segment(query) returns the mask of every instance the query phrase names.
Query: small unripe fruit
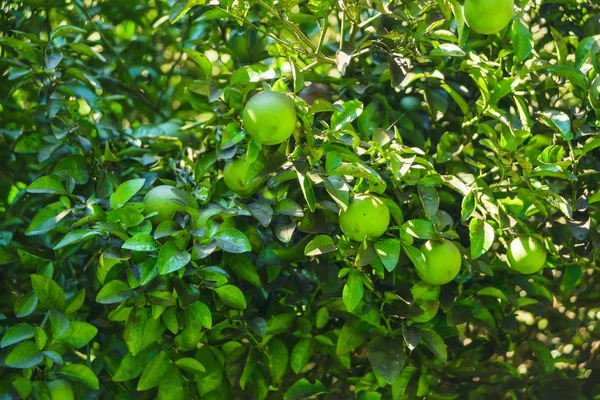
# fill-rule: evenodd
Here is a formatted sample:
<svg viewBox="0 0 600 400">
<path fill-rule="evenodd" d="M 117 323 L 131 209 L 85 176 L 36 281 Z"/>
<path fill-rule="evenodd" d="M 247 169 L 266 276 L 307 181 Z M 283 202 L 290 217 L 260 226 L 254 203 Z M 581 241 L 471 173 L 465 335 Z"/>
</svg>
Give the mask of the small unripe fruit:
<svg viewBox="0 0 600 400">
<path fill-rule="evenodd" d="M 346 210 L 340 214 L 339 220 L 340 226 L 345 235 L 349 238 L 356 241 L 362 241 L 365 237 L 370 240 L 380 237 L 387 230 L 390 220 L 390 214 L 387 205 L 379 198 L 373 195 L 356 195 Z"/>
<path fill-rule="evenodd" d="M 546 261 L 547 253 L 542 243 L 540 243 L 537 239 L 530 237 L 519 237 L 512 240 L 507 251 L 507 257 L 510 267 L 514 270 L 522 274 L 532 274 L 542 269 Z"/>
<path fill-rule="evenodd" d="M 145 206 L 144 213 L 147 215 L 156 211 L 158 214 L 150 218 L 155 225 L 167 220 L 172 220 L 176 212 L 184 212 L 185 208 L 172 200 L 182 201 L 173 190 L 174 186 L 165 185 L 161 185 L 151 189 L 145 196 L 143 200 Z"/>
<path fill-rule="evenodd" d="M 449 240 L 437 241 L 429 240 L 420 248 L 425 258 L 425 270 L 421 269 L 417 267 L 416 270 L 419 277 L 425 282 L 434 285 L 442 285 L 450 282 L 456 277 L 460 270 L 462 262 L 462 257 L 460 251 L 456 245 Z"/>
<path fill-rule="evenodd" d="M 514 0 L 466 0 L 463 7 L 465 19 L 469 27 L 474 31 L 481 34 L 492 34 L 500 31 L 509 24 L 512 18 L 514 5 Z"/>
<path fill-rule="evenodd" d="M 256 175 L 252 173 L 251 166 L 245 159 L 239 158 L 228 163 L 225 167 L 223 173 L 223 178 L 226 185 L 232 191 L 243 197 L 249 196 L 255 193 L 260 187 L 262 183 L 260 179 L 253 179 Z"/>
<path fill-rule="evenodd" d="M 295 106 L 293 100 L 289 97 L 282 93 L 270 91 L 266 91 L 254 95 L 247 103 L 243 111 L 243 126 L 245 130 L 252 139 L 257 142 L 264 145 L 274 145 L 282 143 L 290 137 L 294 131 L 297 118 Z"/>
</svg>

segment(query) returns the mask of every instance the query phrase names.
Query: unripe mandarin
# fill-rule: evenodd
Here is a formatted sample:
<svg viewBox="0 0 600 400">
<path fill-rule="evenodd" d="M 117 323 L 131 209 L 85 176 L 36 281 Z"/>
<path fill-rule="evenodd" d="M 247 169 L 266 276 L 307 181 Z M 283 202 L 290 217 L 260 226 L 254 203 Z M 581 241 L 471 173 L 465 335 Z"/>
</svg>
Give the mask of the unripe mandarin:
<svg viewBox="0 0 600 400">
<path fill-rule="evenodd" d="M 387 205 L 379 198 L 373 195 L 357 195 L 351 202 L 346 211 L 341 212 L 339 220 L 340 226 L 345 235 L 349 238 L 356 241 L 362 241 L 365 237 L 370 240 L 380 237 L 387 230 L 390 220 L 390 214 Z"/>
<path fill-rule="evenodd" d="M 437 241 L 429 240 L 420 248 L 425 258 L 425 270 L 416 267 L 417 274 L 425 282 L 434 285 L 442 285 L 450 282 L 456 277 L 460 270 L 462 262 L 462 257 L 460 251 L 456 245 L 449 240 Z"/>
<path fill-rule="evenodd" d="M 274 145 L 282 143 L 290 137 L 295 129 L 297 118 L 295 106 L 293 100 L 285 94 L 271 91 L 265 91 L 255 95 L 247 102 L 242 115 L 244 129 L 253 140 L 264 145 Z"/>
</svg>

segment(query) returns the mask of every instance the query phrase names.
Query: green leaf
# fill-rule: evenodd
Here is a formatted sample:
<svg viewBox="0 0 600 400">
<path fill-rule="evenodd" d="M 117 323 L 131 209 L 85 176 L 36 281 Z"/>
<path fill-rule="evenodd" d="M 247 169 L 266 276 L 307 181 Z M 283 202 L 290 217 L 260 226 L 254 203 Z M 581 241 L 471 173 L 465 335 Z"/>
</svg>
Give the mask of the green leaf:
<svg viewBox="0 0 600 400">
<path fill-rule="evenodd" d="M 540 121 L 556 131 L 561 133 L 564 139 L 569 140 L 573 139 L 573 134 L 571 130 L 571 126 L 570 119 L 568 115 L 561 111 L 553 110 L 547 110 L 539 114 Z"/>
<path fill-rule="evenodd" d="M 406 356 L 404 346 L 401 340 L 394 340 L 393 338 L 378 336 L 372 340 L 366 347 L 366 355 L 374 370 L 389 384 L 393 383 L 399 375 L 401 370 L 404 365 Z"/>
<path fill-rule="evenodd" d="M 458 46 L 454 44 L 450 43 L 444 43 L 439 45 L 439 47 L 435 48 L 430 51 L 430 56 L 453 57 L 463 57 L 467 54 Z"/>
<path fill-rule="evenodd" d="M 85 34 L 86 32 L 85 30 L 79 27 L 71 25 L 61 25 L 52 31 L 50 36 L 50 40 L 52 40 L 59 37 L 74 33 L 81 34 Z"/>
<path fill-rule="evenodd" d="M 18 298 L 15 304 L 13 309 L 14 313 L 17 318 L 22 318 L 27 316 L 31 314 L 36 308 L 38 303 L 38 299 L 36 295 L 32 292 L 30 292 Z"/>
<path fill-rule="evenodd" d="M 197 5 L 202 5 L 206 4 L 206 0 L 178 0 L 175 4 L 171 10 L 169 14 L 169 20 L 171 24 L 173 24 L 186 14 L 191 8 Z"/>
<path fill-rule="evenodd" d="M 51 327 L 52 336 L 55 338 L 58 338 L 64 334 L 68 330 L 70 325 L 68 319 L 64 315 L 59 312 L 55 310 L 51 310 L 49 316 Z"/>
<path fill-rule="evenodd" d="M 512 43 L 513 47 L 514 59 L 516 63 L 520 63 L 526 60 L 529 56 L 534 48 L 534 44 L 532 34 L 530 30 L 519 20 L 514 20 L 511 27 L 511 35 Z"/>
<path fill-rule="evenodd" d="M 32 342 L 22 342 L 17 345 L 8 355 L 4 361 L 9 367 L 23 369 L 30 368 L 39 364 L 43 361 L 43 355 L 36 344 Z"/>
<path fill-rule="evenodd" d="M 30 325 L 26 323 L 19 323 L 9 328 L 6 332 L 2 338 L 0 342 L 0 347 L 4 348 L 5 347 L 15 344 L 33 337 L 35 333 L 35 329 Z"/>
<path fill-rule="evenodd" d="M 39 235 L 48 232 L 58 226 L 60 223 L 71 211 L 70 209 L 65 207 L 60 201 L 49 205 L 40 210 L 34 217 L 27 229 L 26 234 L 28 236 Z"/>
<path fill-rule="evenodd" d="M 574 85 L 580 88 L 585 91 L 588 91 L 589 83 L 586 76 L 581 71 L 581 70 L 575 67 L 567 65 L 548 66 L 548 72 L 553 75 L 559 76 L 570 81 Z"/>
<path fill-rule="evenodd" d="M 145 183 L 145 179 L 132 179 L 121 184 L 116 190 L 110 197 L 110 204 L 112 209 L 118 208 L 122 206 L 141 190 Z"/>
<path fill-rule="evenodd" d="M 184 48 L 185 53 L 189 55 L 191 59 L 199 65 L 205 76 L 200 76 L 200 79 L 207 79 L 211 77 L 212 73 L 212 66 L 210 60 L 203 54 L 197 51 L 188 48 Z"/>
<path fill-rule="evenodd" d="M 63 310 L 65 306 L 65 294 L 62 288 L 53 280 L 42 275 L 32 274 L 31 277 L 32 286 L 35 293 L 41 304 L 49 308 L 54 308 L 58 310 Z"/>
<path fill-rule="evenodd" d="M 362 333 L 353 327 L 349 322 L 345 322 L 341 329 L 338 339 L 336 347 L 336 353 L 339 357 L 345 355 L 352 350 L 360 345 L 365 339 Z"/>
<path fill-rule="evenodd" d="M 175 243 L 170 241 L 164 244 L 160 250 L 158 255 L 157 266 L 158 270 L 161 275 L 165 275 L 169 273 L 177 271 L 185 267 L 191 261 L 191 255 L 187 252 L 179 249 Z"/>
<path fill-rule="evenodd" d="M 319 380 L 315 380 L 315 384 L 311 384 L 306 378 L 302 378 L 296 382 L 288 388 L 284 395 L 284 400 L 300 400 L 304 399 L 321 394 L 327 393 L 327 390 L 323 384 Z"/>
<path fill-rule="evenodd" d="M 227 228 L 217 232 L 217 233 L 211 237 L 216 241 L 218 247 L 227 252 L 234 253 L 243 253 L 248 252 L 252 249 L 247 237 L 240 231 L 234 228 Z"/>
<path fill-rule="evenodd" d="M 343 290 L 342 298 L 347 310 L 351 312 L 359 305 L 362 299 L 364 292 L 364 287 L 362 278 L 359 272 L 355 270 L 351 270 L 348 277 Z"/>
<path fill-rule="evenodd" d="M 303 253 L 307 256 L 316 256 L 336 251 L 337 248 L 334 241 L 330 236 L 324 235 L 318 235 L 307 244 Z"/>
<path fill-rule="evenodd" d="M 297 171 L 297 177 L 305 199 L 310 210 L 313 213 L 316 209 L 316 199 L 313 187 L 309 178 L 305 175 Z"/>
<path fill-rule="evenodd" d="M 556 368 L 554 359 L 550 350 L 543 344 L 534 340 L 530 340 L 528 343 L 532 350 L 536 358 L 542 365 L 546 374 L 553 374 Z"/>
<path fill-rule="evenodd" d="M 495 235 L 493 227 L 486 222 L 481 220 L 478 218 L 473 218 L 470 223 L 469 227 L 471 247 L 470 247 L 472 259 L 476 259 L 487 252 L 491 247 L 495 239 Z"/>
<path fill-rule="evenodd" d="M 444 364 L 447 363 L 447 349 L 445 344 L 443 340 L 438 333 L 430 329 L 424 329 L 422 332 L 422 337 L 426 345 L 438 359 L 440 359 Z"/>
<path fill-rule="evenodd" d="M 305 339 L 298 342 L 294 347 L 291 356 L 290 361 L 291 367 L 295 374 L 299 374 L 303 368 L 307 365 L 309 361 L 313 351 L 314 344 L 312 339 Z"/>
<path fill-rule="evenodd" d="M 225 285 L 215 289 L 215 291 L 223 303 L 233 308 L 242 310 L 246 308 L 246 300 L 241 290 L 237 287 L 233 285 Z"/>
<path fill-rule="evenodd" d="M 398 263 L 400 255 L 401 244 L 399 239 L 385 239 L 374 242 L 374 249 L 380 260 L 388 272 L 392 272 L 396 267 Z"/>
<path fill-rule="evenodd" d="M 435 238 L 436 234 L 434 227 L 432 223 L 426 220 L 418 219 L 414 219 L 406 222 L 402 225 L 401 229 L 405 231 L 412 236 L 419 239 L 426 239 L 424 240 Z"/>
<path fill-rule="evenodd" d="M 210 309 L 204 302 L 196 301 L 190 305 L 188 311 L 193 319 L 197 322 L 199 326 L 203 326 L 207 329 L 212 329 L 212 314 Z"/>
<path fill-rule="evenodd" d="M 111 304 L 120 302 L 131 297 L 133 293 L 129 285 L 121 280 L 113 280 L 104 285 L 98 293 L 96 297 L 96 302 L 103 304 Z"/>
<path fill-rule="evenodd" d="M 206 372 L 205 368 L 200 362 L 193 358 L 187 358 L 183 357 L 174 362 L 176 366 L 188 372 L 195 373 L 202 372 Z"/>
<path fill-rule="evenodd" d="M 170 368 L 167 374 L 160 382 L 158 392 L 158 400 L 178 400 L 186 398 L 186 391 L 183 389 L 186 383 L 183 378 L 180 372 L 175 368 Z"/>
<path fill-rule="evenodd" d="M 54 169 L 54 173 L 63 180 L 72 179 L 77 184 L 81 185 L 86 184 L 89 180 L 88 166 L 84 157 L 78 154 L 73 154 L 61 160 Z"/>
<path fill-rule="evenodd" d="M 461 218 L 464 222 L 472 215 L 475 210 L 476 206 L 476 199 L 474 191 L 470 191 L 467 195 L 463 197 L 463 200 L 461 206 Z"/>
<path fill-rule="evenodd" d="M 227 267 L 231 269 L 238 277 L 258 287 L 262 286 L 261 280 L 254 262 L 248 253 L 237 254 L 231 253 L 223 253 L 223 261 Z"/>
<path fill-rule="evenodd" d="M 94 231 L 86 229 L 77 229 L 68 233 L 61 240 L 54 248 L 55 251 L 66 246 L 84 241 L 85 240 L 90 237 L 100 235 L 101 233 L 97 231 Z"/>
<path fill-rule="evenodd" d="M 91 369 L 84 365 L 80 364 L 69 364 L 61 367 L 56 373 L 82 383 L 91 388 L 95 390 L 99 390 L 99 380 Z"/>
<path fill-rule="evenodd" d="M 134 236 L 129 239 L 122 245 L 122 249 L 125 249 L 135 251 L 152 251 L 157 250 L 159 246 L 153 237 L 149 234 L 141 233 Z"/>
<path fill-rule="evenodd" d="M 167 353 L 162 350 L 157 356 L 150 361 L 144 370 L 137 385 L 137 391 L 143 391 L 148 390 L 158 385 L 160 381 L 167 373 L 170 366 L 170 362 Z"/>
<path fill-rule="evenodd" d="M 392 400 L 401 400 L 407 398 L 405 393 L 409 383 L 414 375 L 417 371 L 417 368 L 412 366 L 405 366 L 397 378 L 392 384 L 391 392 L 392 396 Z"/>
<path fill-rule="evenodd" d="M 98 334 L 98 329 L 94 326 L 86 322 L 82 321 L 70 321 L 69 326 L 66 332 L 59 338 L 56 340 L 59 342 L 74 348 L 80 348 L 85 346 Z"/>
<path fill-rule="evenodd" d="M 334 105 L 336 109 L 333 114 L 331 118 L 331 122 L 330 127 L 335 131 L 341 130 L 361 115 L 363 111 L 363 103 L 358 100 L 351 100 L 345 102 L 341 104 L 337 103 Z"/>
<path fill-rule="evenodd" d="M 44 193 L 53 194 L 58 193 L 62 194 L 67 192 L 63 185 L 61 181 L 51 176 L 42 176 L 36 180 L 27 187 L 27 192 L 32 193 Z"/>
<path fill-rule="evenodd" d="M 147 324 L 147 314 L 145 310 L 132 310 L 130 313 L 125 326 L 123 337 L 131 354 L 134 356 L 138 354 L 141 348 Z"/>
<path fill-rule="evenodd" d="M 280 340 L 276 338 L 272 338 L 268 343 L 266 352 L 268 357 L 269 363 L 269 370 L 273 379 L 273 382 L 278 383 L 282 378 L 285 374 L 288 366 L 289 352 L 285 344 Z"/>
</svg>

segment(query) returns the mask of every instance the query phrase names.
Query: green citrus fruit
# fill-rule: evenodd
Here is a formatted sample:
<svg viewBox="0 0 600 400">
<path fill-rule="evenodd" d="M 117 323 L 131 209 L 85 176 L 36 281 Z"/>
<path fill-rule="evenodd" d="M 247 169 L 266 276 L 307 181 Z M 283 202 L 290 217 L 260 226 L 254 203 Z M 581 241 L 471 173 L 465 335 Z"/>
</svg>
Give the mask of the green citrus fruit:
<svg viewBox="0 0 600 400">
<path fill-rule="evenodd" d="M 207 224 L 210 218 L 220 213 L 225 209 L 217 204 L 210 203 L 200 209 L 199 212 L 198 218 L 196 221 L 195 228 L 198 229 L 207 227 Z"/>
<path fill-rule="evenodd" d="M 346 211 L 341 212 L 339 219 L 340 226 L 344 234 L 349 238 L 356 241 L 362 241 L 365 237 L 370 240 L 378 238 L 387 230 L 390 220 L 390 214 L 387 205 L 379 198 L 373 195 L 356 195 L 349 205 Z"/>
<path fill-rule="evenodd" d="M 518 237 L 510 242 L 507 254 L 508 263 L 512 269 L 522 274 L 532 274 L 538 271 L 544 266 L 547 257 L 547 253 L 543 245 L 537 239 L 530 237 Z"/>
<path fill-rule="evenodd" d="M 460 251 L 456 245 L 449 240 L 437 241 L 429 240 L 420 248 L 425 258 L 425 270 L 416 267 L 417 275 L 425 282 L 434 285 L 442 285 L 451 281 L 456 277 L 460 270 L 462 262 L 462 257 Z"/>
<path fill-rule="evenodd" d="M 466 0 L 463 7 L 465 19 L 470 28 L 474 31 L 481 34 L 492 34 L 498 32 L 508 25 L 512 18 L 514 5 L 514 0 Z"/>
<path fill-rule="evenodd" d="M 184 206 L 174 202 L 173 200 L 181 201 L 175 192 L 173 191 L 174 187 L 167 185 L 161 185 L 151 189 L 145 196 L 143 200 L 145 207 L 144 213 L 147 215 L 156 211 L 159 213 L 150 219 L 156 224 L 164 221 L 173 219 L 176 212 L 184 212 Z M 196 201 L 191 199 L 190 199 L 192 201 Z"/>
<path fill-rule="evenodd" d="M 54 380 L 45 382 L 47 388 L 50 393 L 52 400 L 71 400 L 75 399 L 73 390 L 71 385 L 68 381 L 62 380 Z"/>
<path fill-rule="evenodd" d="M 264 145 L 273 145 L 281 143 L 288 139 L 294 133 L 297 118 L 295 106 L 293 100 L 285 94 L 271 91 L 266 91 L 254 95 L 247 103 L 243 111 L 243 126 L 246 131 L 253 140 Z"/>
<path fill-rule="evenodd" d="M 228 188 L 239 195 L 244 197 L 249 196 L 256 192 L 263 182 L 256 177 L 256 171 L 252 171 L 251 165 L 244 159 L 238 158 L 228 163 L 225 167 L 223 173 L 223 178 L 225 183 Z"/>
</svg>

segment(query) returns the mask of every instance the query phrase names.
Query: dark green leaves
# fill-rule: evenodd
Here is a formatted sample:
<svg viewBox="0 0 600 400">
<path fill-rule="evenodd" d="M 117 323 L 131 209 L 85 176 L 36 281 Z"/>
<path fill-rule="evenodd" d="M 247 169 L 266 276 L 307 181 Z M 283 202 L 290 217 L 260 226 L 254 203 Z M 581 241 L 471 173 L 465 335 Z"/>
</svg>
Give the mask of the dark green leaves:
<svg viewBox="0 0 600 400">
<path fill-rule="evenodd" d="M 323 384 L 317 379 L 312 385 L 306 378 L 302 378 L 294 383 L 286 392 L 284 396 L 284 400 L 299 400 L 308 398 L 315 395 L 327 393 L 327 390 Z"/>
<path fill-rule="evenodd" d="M 404 345 L 401 339 L 397 340 L 388 337 L 378 336 L 369 343 L 366 347 L 366 355 L 374 369 L 387 383 L 393 383 L 398 376 L 405 362 L 405 354 Z"/>
<path fill-rule="evenodd" d="M 424 342 L 434 355 L 444 363 L 448 362 L 447 361 L 447 349 L 445 344 L 443 340 L 438 333 L 432 330 L 428 329 L 424 329 L 422 332 L 422 338 Z"/>
<path fill-rule="evenodd" d="M 227 228 L 217 232 L 212 238 L 216 241 L 217 245 L 222 249 L 227 252 L 234 253 L 242 253 L 250 251 L 251 247 L 247 237 L 240 231 L 236 229 L 232 228 Z"/>
<path fill-rule="evenodd" d="M 61 181 L 51 176 L 42 176 L 36 180 L 27 187 L 27 191 L 30 193 L 49 193 L 53 194 L 58 193 L 67 193 Z"/>
</svg>

